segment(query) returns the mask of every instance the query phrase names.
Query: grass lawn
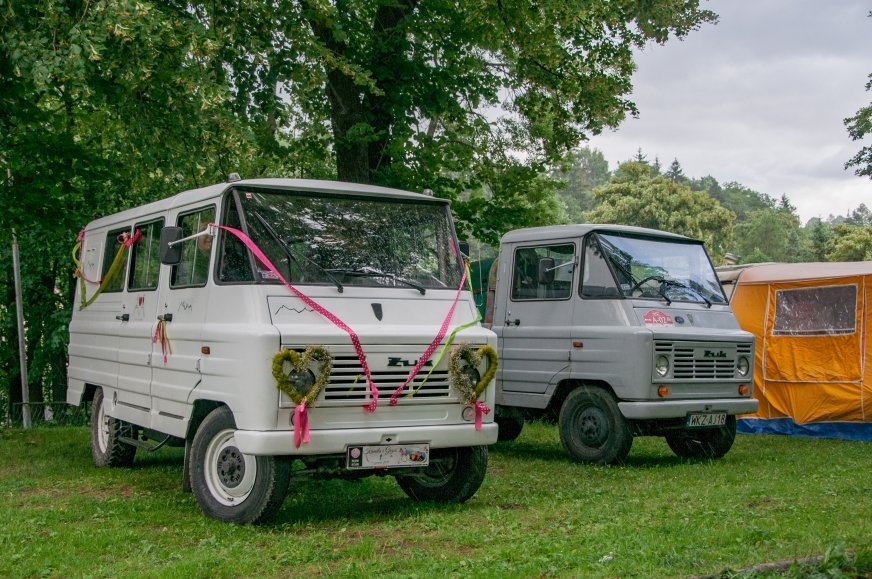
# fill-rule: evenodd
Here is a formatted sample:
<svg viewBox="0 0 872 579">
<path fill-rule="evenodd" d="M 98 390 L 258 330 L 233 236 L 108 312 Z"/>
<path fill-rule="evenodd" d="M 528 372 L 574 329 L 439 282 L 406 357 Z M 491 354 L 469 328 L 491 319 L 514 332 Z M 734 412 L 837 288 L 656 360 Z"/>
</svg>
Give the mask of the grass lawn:
<svg viewBox="0 0 872 579">
<path fill-rule="evenodd" d="M 181 491 L 181 449 L 163 449 L 150 454 L 139 451 L 133 469 L 98 469 L 91 464 L 88 429 L 77 427 L 0 431 L 0 544 L 5 555 L 0 560 L 0 576 L 310 577 L 315 576 L 371 577 L 518 576 L 647 577 L 734 576 L 732 571 L 764 563 L 854 551 L 860 577 L 872 577 L 872 443 L 740 435 L 728 456 L 715 462 L 676 459 L 661 438 L 636 438 L 626 466 L 595 467 L 570 463 L 551 424 L 529 423 L 517 441 L 490 447 L 489 473 L 477 495 L 464 505 L 417 504 L 406 498 L 392 478 L 370 478 L 361 482 L 313 481 L 292 489 L 277 518 L 268 526 L 237 526 L 203 518 L 191 495 Z M 816 576 L 794 569 L 791 576 Z M 759 572 L 756 576 L 787 573 Z"/>
</svg>

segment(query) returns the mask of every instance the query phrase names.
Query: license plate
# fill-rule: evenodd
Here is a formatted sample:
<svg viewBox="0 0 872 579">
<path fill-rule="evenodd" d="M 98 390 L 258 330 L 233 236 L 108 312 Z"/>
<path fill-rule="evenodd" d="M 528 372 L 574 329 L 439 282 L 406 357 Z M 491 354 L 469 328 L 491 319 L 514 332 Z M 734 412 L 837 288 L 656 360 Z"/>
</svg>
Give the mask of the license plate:
<svg viewBox="0 0 872 579">
<path fill-rule="evenodd" d="M 726 424 L 727 412 L 715 412 L 711 413 L 688 413 L 686 421 L 686 426 L 690 428 L 722 426 Z"/>
<path fill-rule="evenodd" d="M 352 446 L 348 447 L 346 452 L 347 468 L 352 469 L 371 469 L 427 466 L 429 462 L 429 444 L 407 444 L 405 445 L 374 445 Z"/>
</svg>

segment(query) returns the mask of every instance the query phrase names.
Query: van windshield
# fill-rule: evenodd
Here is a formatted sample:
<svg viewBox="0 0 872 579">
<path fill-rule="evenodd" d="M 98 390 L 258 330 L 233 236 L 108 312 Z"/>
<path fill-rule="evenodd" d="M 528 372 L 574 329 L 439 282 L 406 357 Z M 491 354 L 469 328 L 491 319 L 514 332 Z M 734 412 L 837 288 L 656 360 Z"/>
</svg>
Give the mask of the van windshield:
<svg viewBox="0 0 872 579">
<path fill-rule="evenodd" d="M 642 299 L 657 299 L 665 301 L 696 302 L 710 304 L 725 304 L 726 300 L 714 270 L 702 244 L 698 243 L 599 233 L 596 237 L 602 252 L 617 280 L 619 291 L 624 297 Z"/>
<path fill-rule="evenodd" d="M 347 286 L 390 286 L 411 288 L 424 293 L 427 289 L 456 288 L 461 278 L 461 266 L 448 205 L 436 202 L 286 191 L 241 190 L 237 192 L 238 205 L 230 200 L 224 222 L 233 227 L 242 227 L 289 283 L 296 284 L 328 284 L 343 288 Z M 251 255 L 234 236 L 224 235 L 223 252 L 219 269 L 219 279 L 226 282 L 243 281 L 278 283 L 277 276 Z"/>
</svg>

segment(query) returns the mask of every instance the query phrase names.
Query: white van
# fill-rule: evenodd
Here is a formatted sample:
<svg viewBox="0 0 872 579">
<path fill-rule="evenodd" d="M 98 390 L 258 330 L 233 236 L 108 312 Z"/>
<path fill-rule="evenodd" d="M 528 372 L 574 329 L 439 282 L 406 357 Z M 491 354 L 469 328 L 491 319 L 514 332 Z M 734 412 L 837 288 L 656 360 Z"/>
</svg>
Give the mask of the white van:
<svg viewBox="0 0 872 579">
<path fill-rule="evenodd" d="M 522 229 L 507 233 L 501 240 L 494 292 L 489 301 L 493 304 L 492 327 L 500 339 L 500 364 L 497 374 L 497 418 L 500 440 L 512 440 L 520 434 L 526 417 L 547 416 L 557 418 L 562 444 L 576 461 L 595 463 L 623 462 L 636 435 L 663 436 L 677 456 L 715 459 L 727 453 L 735 440 L 737 414 L 756 412 L 758 401 L 753 398 L 754 336 L 740 329 L 701 241 L 661 231 L 618 225 L 569 225 Z"/>
<path fill-rule="evenodd" d="M 486 472 L 487 446 L 498 438 L 493 418 L 494 387 L 486 388 L 475 401 L 457 389 L 448 369 L 452 351 L 467 343 L 473 350 L 496 346 L 495 335 L 476 323 L 476 308 L 464 282 L 465 271 L 447 201 L 425 195 L 371 186 L 321 181 L 276 179 L 235 181 L 184 192 L 160 201 L 95 220 L 86 226 L 80 252 L 80 284 L 70 328 L 68 402 L 76 406 L 92 400 L 92 455 L 97 466 L 130 466 L 136 450 L 168 445 L 185 445 L 184 481 L 207 516 L 242 523 L 263 521 L 278 511 L 292 478 L 393 475 L 407 495 L 416 500 L 465 501 L 477 491 Z M 488 372 L 487 359 L 467 357 L 452 369 L 474 383 Z M 450 337 L 455 346 L 439 354 Z M 285 286 L 283 278 L 302 295 Z"/>
</svg>

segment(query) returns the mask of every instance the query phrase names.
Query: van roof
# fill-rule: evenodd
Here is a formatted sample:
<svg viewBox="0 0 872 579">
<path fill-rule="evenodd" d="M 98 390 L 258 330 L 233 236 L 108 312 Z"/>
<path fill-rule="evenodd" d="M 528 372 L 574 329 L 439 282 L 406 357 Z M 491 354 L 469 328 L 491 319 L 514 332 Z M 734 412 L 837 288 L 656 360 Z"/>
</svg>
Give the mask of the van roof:
<svg viewBox="0 0 872 579">
<path fill-rule="evenodd" d="M 674 239 L 676 240 L 697 242 L 697 240 L 680 235 L 653 229 L 631 226 L 612 224 L 569 224 L 526 228 L 510 231 L 502 237 L 501 242 L 516 242 L 535 241 L 551 239 L 582 236 L 592 231 L 607 233 L 628 234 Z"/>
<path fill-rule="evenodd" d="M 249 187 L 265 189 L 278 189 L 311 192 L 325 192 L 341 194 L 403 198 L 413 200 L 431 200 L 435 202 L 449 203 L 445 200 L 398 189 L 362 184 L 322 180 L 269 178 L 267 179 L 252 179 L 221 183 L 182 192 L 157 201 L 94 220 L 88 225 L 89 229 L 133 220 L 171 209 L 218 198 L 231 188 Z"/>
</svg>

